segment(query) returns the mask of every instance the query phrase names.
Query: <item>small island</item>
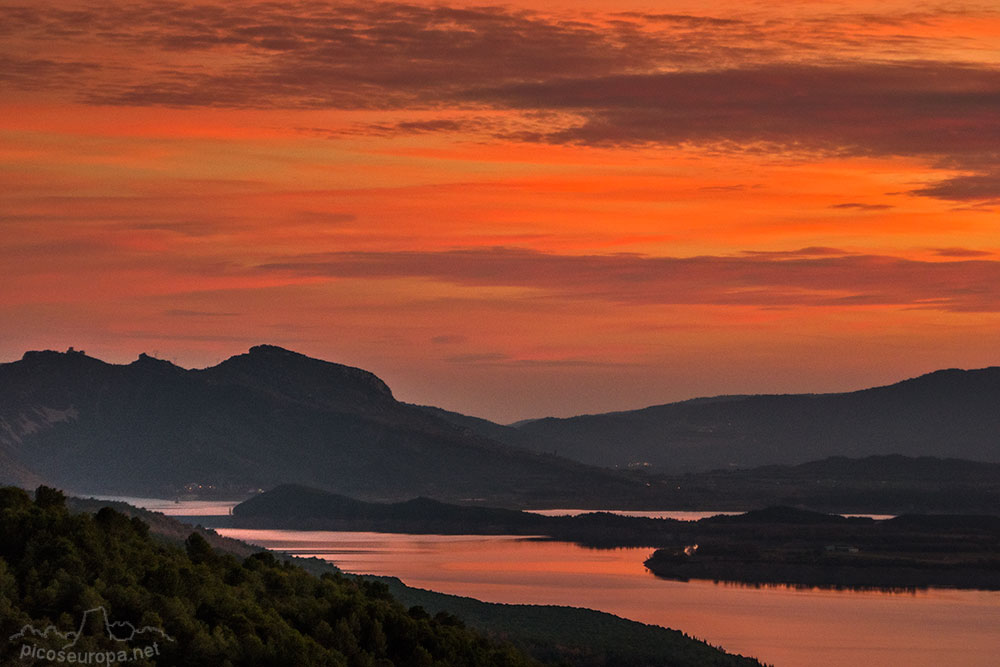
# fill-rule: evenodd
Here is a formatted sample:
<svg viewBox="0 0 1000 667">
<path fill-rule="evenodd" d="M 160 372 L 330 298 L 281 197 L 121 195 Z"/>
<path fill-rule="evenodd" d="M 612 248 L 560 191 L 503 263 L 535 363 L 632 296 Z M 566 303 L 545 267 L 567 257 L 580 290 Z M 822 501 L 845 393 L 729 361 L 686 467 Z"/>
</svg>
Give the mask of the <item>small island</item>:
<svg viewBox="0 0 1000 667">
<path fill-rule="evenodd" d="M 764 585 L 780 584 L 807 587 L 895 590 L 935 587 L 1000 590 L 1000 516 L 905 515 L 883 520 L 822 514 L 781 507 L 733 516 L 722 516 L 701 520 L 693 530 L 691 543 L 657 549 L 644 565 L 657 576 L 678 580 L 702 579 Z"/>
<path fill-rule="evenodd" d="M 235 527 L 313 530 L 347 530 L 429 534 L 511 534 L 566 541 L 597 548 L 648 547 L 656 550 L 644 564 L 656 576 L 680 580 L 701 579 L 758 584 L 784 584 L 801 586 L 900 589 L 935 587 L 1000 590 L 1000 517 L 964 515 L 907 515 L 881 520 L 864 517 L 848 517 L 787 507 L 773 507 L 730 516 L 719 515 L 692 522 L 623 516 L 600 511 L 574 516 L 544 516 L 525 511 L 450 504 L 424 498 L 398 503 L 371 503 L 296 485 L 283 485 L 234 507 L 232 520 Z"/>
</svg>

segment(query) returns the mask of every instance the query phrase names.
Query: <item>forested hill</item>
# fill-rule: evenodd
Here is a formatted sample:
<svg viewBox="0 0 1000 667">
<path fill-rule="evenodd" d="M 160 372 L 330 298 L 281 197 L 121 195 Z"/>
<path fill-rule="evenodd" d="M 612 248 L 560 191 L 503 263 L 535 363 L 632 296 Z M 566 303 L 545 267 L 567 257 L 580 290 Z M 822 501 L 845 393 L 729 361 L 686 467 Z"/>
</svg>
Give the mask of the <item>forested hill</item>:
<svg viewBox="0 0 1000 667">
<path fill-rule="evenodd" d="M 117 662 L 139 665 L 202 667 L 537 667 L 543 664 L 587 665 L 557 651 L 556 663 L 542 663 L 510 645 L 467 629 L 459 618 L 445 612 L 432 616 L 418 606 L 407 610 L 391 597 L 385 584 L 337 574 L 313 575 L 264 551 L 241 560 L 213 550 L 201 536 L 192 533 L 183 549 L 154 539 L 145 523 L 106 507 L 95 514 L 68 512 L 62 492 L 40 486 L 34 501 L 22 489 L 0 487 L 0 664 L 51 664 L 50 660 L 23 657 L 60 651 L 107 656 L 113 651 Z M 691 639 L 681 640 L 675 657 L 661 655 L 648 665 L 751 667 L 759 662 L 726 654 Z"/>
</svg>

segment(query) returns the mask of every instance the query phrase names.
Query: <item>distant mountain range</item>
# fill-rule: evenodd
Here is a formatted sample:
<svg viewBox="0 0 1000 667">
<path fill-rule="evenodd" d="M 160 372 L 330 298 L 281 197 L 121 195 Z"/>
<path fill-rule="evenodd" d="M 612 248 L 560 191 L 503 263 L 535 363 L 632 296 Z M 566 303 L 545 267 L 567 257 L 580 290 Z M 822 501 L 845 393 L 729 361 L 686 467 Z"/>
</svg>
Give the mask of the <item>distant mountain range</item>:
<svg viewBox="0 0 1000 667">
<path fill-rule="evenodd" d="M 712 511 L 749 511 L 777 504 L 830 513 L 900 515 L 906 513 L 1000 515 L 1000 464 L 927 457 L 915 458 L 891 455 L 853 459 L 834 457 L 795 466 L 767 466 L 746 470 L 722 470 L 672 475 L 648 475 L 645 500 L 661 509 Z M 459 532 L 533 533 L 585 536 L 592 543 L 598 542 L 597 527 L 609 536 L 620 532 L 624 522 L 609 524 L 591 521 L 567 525 L 562 520 L 508 509 L 460 506 L 421 497 L 393 504 L 366 503 L 340 495 L 296 485 L 284 485 L 253 497 L 234 508 L 232 516 L 200 519 L 208 525 L 269 528 L 278 527 L 355 530 L 444 533 Z M 582 497 L 579 509 L 597 507 Z"/>
<path fill-rule="evenodd" d="M 289 482 L 370 500 L 404 500 L 419 496 L 511 506 L 652 506 L 668 501 L 708 503 L 731 481 L 713 476 L 685 481 L 624 471 L 629 467 L 669 474 L 800 463 L 835 456 L 863 457 L 893 454 L 1000 462 L 1000 369 L 942 371 L 889 386 L 844 394 L 722 397 L 688 401 L 627 412 L 530 421 L 510 427 L 436 408 L 401 404 L 380 379 L 368 371 L 314 359 L 275 346 L 261 345 L 208 369 L 190 370 L 144 355 L 130 365 L 109 364 L 79 352 L 27 352 L 20 361 L 0 365 L 0 482 L 30 487 L 45 483 L 79 492 L 127 495 L 239 495 Z M 741 486 L 755 502 L 763 484 L 755 477 Z M 879 463 L 907 475 L 905 460 L 886 459 Z M 808 471 L 794 472 L 798 483 Z"/>
<path fill-rule="evenodd" d="M 301 483 L 363 498 L 404 499 L 419 495 L 455 500 L 483 499 L 502 503 L 530 497 L 545 503 L 590 494 L 618 499 L 633 494 L 637 484 L 609 471 L 510 447 L 394 399 L 390 390 L 375 374 L 359 369 L 314 359 L 278 347 L 263 345 L 204 370 L 187 370 L 145 355 L 129 365 L 112 365 L 78 352 L 27 352 L 20 361 L 0 365 L 0 482 L 31 486 L 42 482 L 79 492 L 131 495 L 176 495 L 188 492 L 234 495 L 283 483 Z"/>
<path fill-rule="evenodd" d="M 674 473 L 725 468 L 748 468 L 772 464 L 797 464 L 833 456 L 861 457 L 895 454 L 1000 462 L 1000 367 L 977 370 L 943 370 L 892 385 L 847 393 L 827 394 L 728 396 L 697 399 L 624 412 L 533 420 L 505 427 L 438 410 L 435 414 L 509 444 L 605 467 L 634 467 Z"/>
</svg>

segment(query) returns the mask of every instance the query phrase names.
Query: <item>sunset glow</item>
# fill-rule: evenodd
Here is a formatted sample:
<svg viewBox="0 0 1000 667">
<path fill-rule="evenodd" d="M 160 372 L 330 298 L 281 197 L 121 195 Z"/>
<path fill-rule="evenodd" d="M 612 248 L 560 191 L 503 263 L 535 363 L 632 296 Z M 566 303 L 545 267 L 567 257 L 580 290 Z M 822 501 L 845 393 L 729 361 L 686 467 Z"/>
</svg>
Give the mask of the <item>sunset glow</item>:
<svg viewBox="0 0 1000 667">
<path fill-rule="evenodd" d="M 43 0 L 0 3 L 0 359 L 15 360 L 27 349 L 74 347 L 122 364 L 144 351 L 187 367 L 206 366 L 264 341 L 375 372 L 403 399 L 503 421 L 631 408 L 708 394 L 845 390 L 886 383 L 945 367 L 1000 365 L 1000 11 L 990 3 L 931 5 L 897 2 L 523 2 L 491 6 L 445 3 L 96 3 Z"/>
</svg>

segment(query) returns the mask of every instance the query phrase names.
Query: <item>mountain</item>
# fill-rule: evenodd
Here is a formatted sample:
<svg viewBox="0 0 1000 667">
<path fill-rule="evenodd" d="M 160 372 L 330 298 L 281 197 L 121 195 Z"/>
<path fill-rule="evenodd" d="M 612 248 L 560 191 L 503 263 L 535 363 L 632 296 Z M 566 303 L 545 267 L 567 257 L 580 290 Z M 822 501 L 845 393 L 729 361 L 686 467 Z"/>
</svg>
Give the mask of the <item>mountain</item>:
<svg viewBox="0 0 1000 667">
<path fill-rule="evenodd" d="M 368 499 L 400 499 L 422 495 L 454 500 L 483 499 L 512 504 L 528 498 L 543 503 L 590 495 L 618 498 L 634 495 L 636 484 L 612 473 L 554 457 L 519 450 L 486 438 L 416 407 L 396 401 L 387 385 L 368 371 L 310 358 L 278 347 L 261 345 L 208 369 L 188 370 L 145 355 L 128 365 L 111 365 L 80 352 L 27 352 L 21 360 L 0 366 L 0 482 L 28 485 L 43 482 L 80 492 L 131 495 L 180 494 L 192 489 L 233 495 L 285 483 L 298 483 Z"/>
<path fill-rule="evenodd" d="M 827 394 L 726 396 L 661 405 L 639 410 L 563 418 L 548 418 L 517 424 L 518 445 L 595 465 L 624 468 L 630 466 L 670 472 L 698 471 L 729 467 L 751 467 L 772 464 L 796 464 L 832 456 L 864 457 L 874 455 L 900 454 L 913 457 L 930 456 L 1000 462 L 1000 367 L 977 370 L 943 370 L 892 385 L 847 393 Z"/>
<path fill-rule="evenodd" d="M 835 457 L 793 466 L 770 465 L 751 469 L 723 469 L 705 472 L 649 476 L 653 487 L 669 507 L 726 510 L 757 508 L 775 504 L 790 505 L 835 513 L 851 513 L 900 514 L 905 513 L 1000 514 L 1000 464 L 953 459 L 883 455 L 855 459 Z"/>
<path fill-rule="evenodd" d="M 523 448 L 530 444 L 531 436 L 512 425 L 503 425 L 481 418 L 462 414 L 433 406 L 416 405 L 415 407 L 452 424 L 457 427 L 469 432 L 476 433 L 495 441 L 505 443 L 512 446 Z"/>
</svg>

